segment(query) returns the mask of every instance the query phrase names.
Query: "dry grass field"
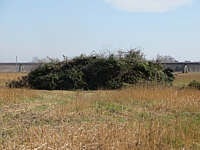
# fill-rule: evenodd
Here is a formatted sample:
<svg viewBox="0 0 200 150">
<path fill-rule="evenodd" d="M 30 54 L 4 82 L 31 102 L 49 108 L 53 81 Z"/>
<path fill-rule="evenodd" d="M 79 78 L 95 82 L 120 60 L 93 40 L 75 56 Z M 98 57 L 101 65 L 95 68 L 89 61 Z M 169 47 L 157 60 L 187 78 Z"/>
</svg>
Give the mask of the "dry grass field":
<svg viewBox="0 0 200 150">
<path fill-rule="evenodd" d="M 174 82 L 174 86 L 185 86 L 189 84 L 189 82 L 193 81 L 194 80 L 199 81 L 200 83 L 200 73 L 189 73 L 185 74 L 179 73 L 181 74 L 177 74 L 176 79 Z"/>
<path fill-rule="evenodd" d="M 23 73 L 0 73 L 0 85 L 1 87 L 5 87 L 5 83 L 10 80 L 16 79 L 27 74 Z"/>
<path fill-rule="evenodd" d="M 0 74 L 0 150 L 79 150 L 196 150 L 200 149 L 200 91 L 193 89 L 181 89 L 174 87 L 138 87 L 112 91 L 41 91 L 26 89 L 9 89 L 5 87 L 5 81 L 24 74 Z M 200 77 L 200 75 L 194 74 L 186 75 L 179 75 L 174 83 L 178 84 L 187 82 L 191 79 Z"/>
</svg>

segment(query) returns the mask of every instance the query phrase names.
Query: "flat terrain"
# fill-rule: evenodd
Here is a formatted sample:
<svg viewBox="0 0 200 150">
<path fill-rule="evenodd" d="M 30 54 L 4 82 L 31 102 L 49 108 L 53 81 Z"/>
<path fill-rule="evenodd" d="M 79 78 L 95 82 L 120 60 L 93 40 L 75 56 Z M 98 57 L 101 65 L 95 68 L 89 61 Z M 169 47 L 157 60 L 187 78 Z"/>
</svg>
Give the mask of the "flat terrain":
<svg viewBox="0 0 200 150">
<path fill-rule="evenodd" d="M 174 86 L 179 86 L 179 87 L 188 85 L 191 81 L 195 80 L 200 82 L 200 73 L 188 73 L 184 74 L 181 73 L 177 74 L 176 75 L 176 80 L 174 82 Z"/>
<path fill-rule="evenodd" d="M 2 73 L 0 76 L 0 150 L 76 150 L 152 150 L 196 150 L 200 149 L 200 91 L 193 89 L 180 89 L 176 87 L 138 87 L 112 91 L 42 91 L 26 89 L 9 89 L 5 87 L 5 82 L 25 74 L 12 74 Z M 178 75 L 173 85 L 178 85 L 186 84 L 193 79 L 200 80 L 200 74 L 192 74 Z"/>
</svg>

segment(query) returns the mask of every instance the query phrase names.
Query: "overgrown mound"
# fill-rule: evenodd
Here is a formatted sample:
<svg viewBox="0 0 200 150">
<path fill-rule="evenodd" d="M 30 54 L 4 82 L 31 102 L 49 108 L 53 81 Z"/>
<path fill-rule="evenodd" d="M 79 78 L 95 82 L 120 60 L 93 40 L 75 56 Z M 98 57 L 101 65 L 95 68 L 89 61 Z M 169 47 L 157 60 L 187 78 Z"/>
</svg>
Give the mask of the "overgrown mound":
<svg viewBox="0 0 200 150">
<path fill-rule="evenodd" d="M 56 90 L 63 90 L 82 89 L 86 90 L 107 89 L 117 89 L 122 87 L 124 83 L 131 84 L 135 84 L 141 82 L 147 82 L 171 83 L 174 79 L 174 77 L 171 70 L 167 69 L 165 70 L 158 64 L 146 61 L 140 51 L 132 50 L 128 52 L 120 55 L 100 56 L 99 55 L 93 56 L 84 56 L 82 55 L 71 60 L 57 61 L 52 61 L 49 63 L 45 63 L 41 64 L 38 68 L 30 72 L 27 76 L 20 79 L 16 81 L 12 81 L 7 85 L 10 87 L 27 87 L 35 89 Z"/>
</svg>

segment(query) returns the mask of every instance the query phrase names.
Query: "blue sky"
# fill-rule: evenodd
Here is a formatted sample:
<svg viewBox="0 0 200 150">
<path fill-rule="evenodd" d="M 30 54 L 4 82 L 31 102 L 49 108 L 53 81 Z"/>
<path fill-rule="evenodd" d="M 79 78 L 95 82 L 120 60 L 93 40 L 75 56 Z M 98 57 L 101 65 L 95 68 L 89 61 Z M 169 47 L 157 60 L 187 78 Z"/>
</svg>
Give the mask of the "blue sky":
<svg viewBox="0 0 200 150">
<path fill-rule="evenodd" d="M 0 0 L 0 62 L 14 62 L 17 55 L 19 60 L 24 62 L 31 61 L 33 57 L 45 58 L 47 56 L 55 58 L 61 58 L 63 54 L 69 57 L 77 56 L 81 54 L 89 54 L 94 50 L 102 53 L 109 50 L 114 52 L 120 49 L 141 48 L 147 58 L 154 58 L 157 54 L 164 55 L 170 55 L 181 61 L 185 60 L 200 61 L 200 0 Z"/>
</svg>

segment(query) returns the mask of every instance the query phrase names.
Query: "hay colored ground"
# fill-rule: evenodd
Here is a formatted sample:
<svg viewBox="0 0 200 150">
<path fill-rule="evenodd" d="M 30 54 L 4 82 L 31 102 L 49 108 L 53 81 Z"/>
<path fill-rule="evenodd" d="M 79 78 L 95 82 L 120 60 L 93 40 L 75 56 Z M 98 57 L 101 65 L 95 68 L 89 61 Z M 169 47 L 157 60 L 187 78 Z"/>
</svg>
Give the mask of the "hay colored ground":
<svg viewBox="0 0 200 150">
<path fill-rule="evenodd" d="M 45 150 L 50 149 L 69 150 L 67 149 L 109 150 L 113 149 L 120 150 L 147 150 L 151 149 L 160 150 L 175 150 L 192 149 L 196 150 L 200 149 L 200 91 L 193 89 L 180 89 L 176 87 L 137 87 L 111 91 L 66 91 L 42 91 L 26 89 L 9 89 L 2 85 L 0 88 L 0 149 L 4 149 L 11 150 L 16 149 L 20 150 L 27 149 L 32 149 Z M 9 74 L 0 74 L 0 79 L 4 82 L 9 79 Z M 185 80 L 185 76 L 179 76 L 175 82 L 179 83 Z M 191 74 L 188 78 L 193 78 Z M 194 78 L 197 78 L 195 73 Z"/>
<path fill-rule="evenodd" d="M 196 73 L 187 73 L 183 74 L 183 73 L 176 74 L 176 78 L 173 84 L 175 85 L 173 86 L 179 86 L 179 87 L 183 86 L 187 86 L 191 81 L 195 80 L 200 82 L 200 73 L 198 72 L 194 72 Z"/>
</svg>

